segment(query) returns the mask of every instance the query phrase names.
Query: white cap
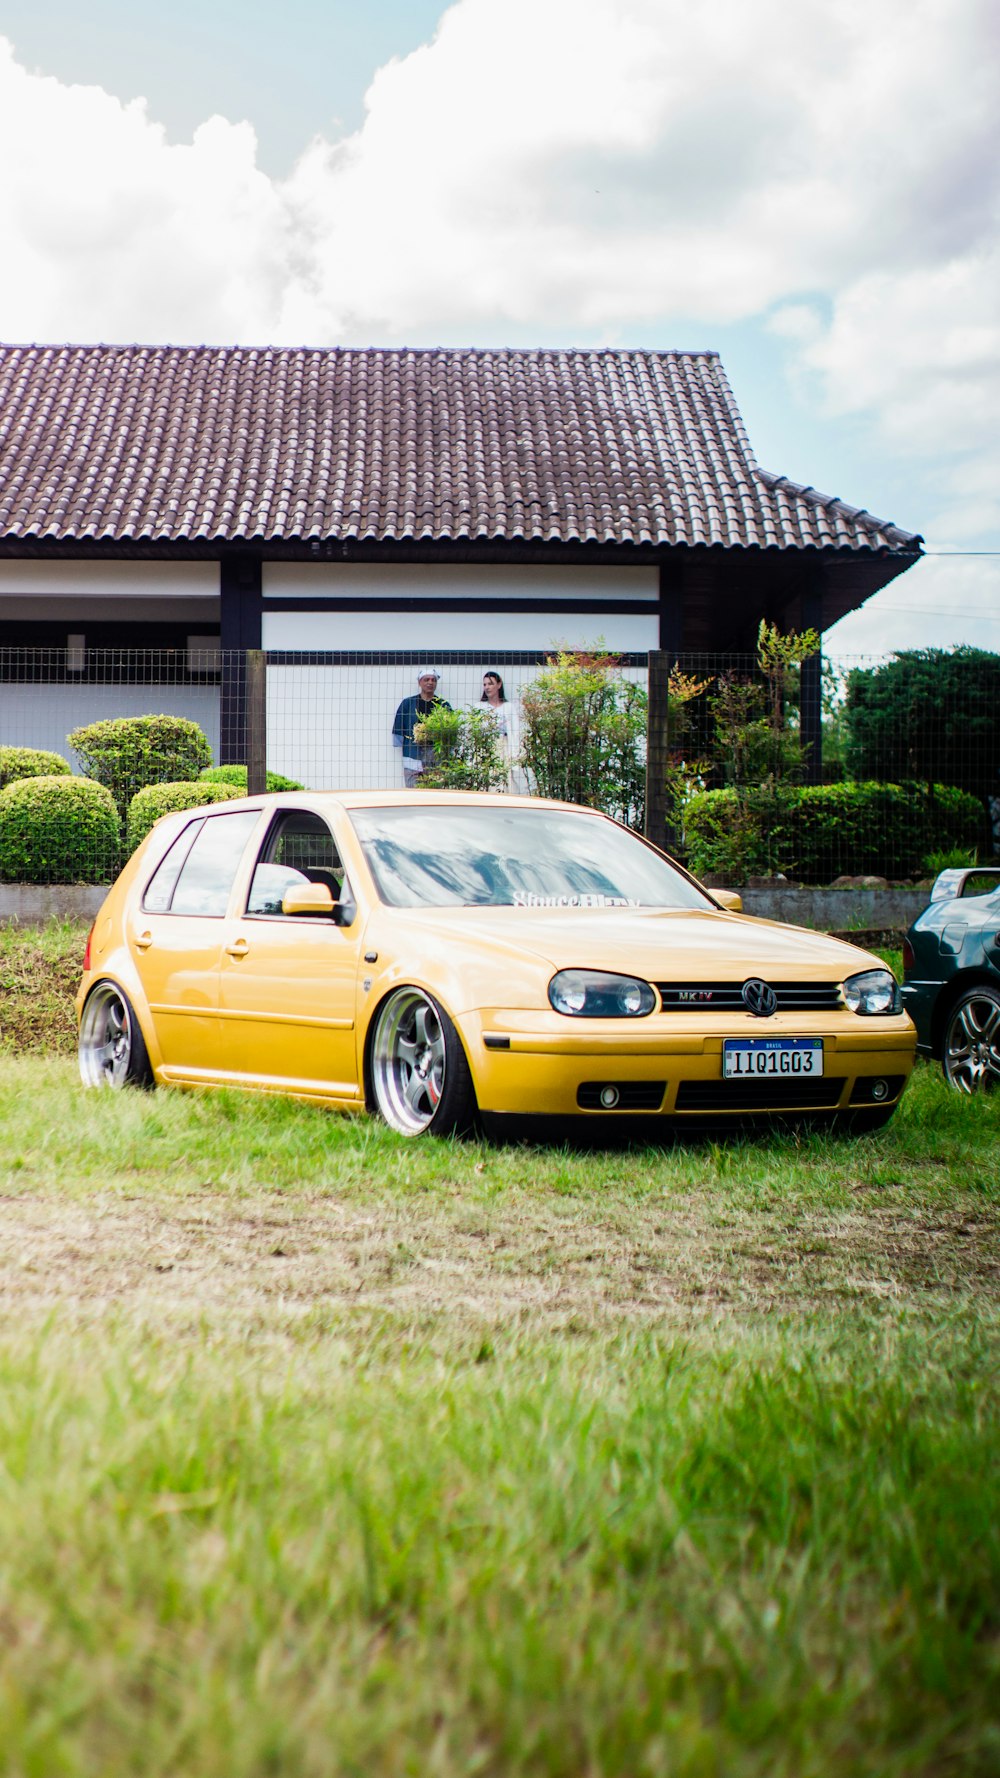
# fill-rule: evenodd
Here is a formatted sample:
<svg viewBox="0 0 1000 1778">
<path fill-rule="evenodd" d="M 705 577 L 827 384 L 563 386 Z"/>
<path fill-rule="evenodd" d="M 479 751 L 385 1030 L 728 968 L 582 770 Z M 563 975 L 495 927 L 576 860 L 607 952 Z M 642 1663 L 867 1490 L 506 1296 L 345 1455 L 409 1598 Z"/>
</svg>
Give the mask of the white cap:
<svg viewBox="0 0 1000 1778">
<path fill-rule="evenodd" d="M 417 679 L 419 680 L 425 677 L 432 677 L 436 680 L 440 680 L 441 676 L 440 672 L 435 666 L 421 666 L 417 671 Z"/>
</svg>

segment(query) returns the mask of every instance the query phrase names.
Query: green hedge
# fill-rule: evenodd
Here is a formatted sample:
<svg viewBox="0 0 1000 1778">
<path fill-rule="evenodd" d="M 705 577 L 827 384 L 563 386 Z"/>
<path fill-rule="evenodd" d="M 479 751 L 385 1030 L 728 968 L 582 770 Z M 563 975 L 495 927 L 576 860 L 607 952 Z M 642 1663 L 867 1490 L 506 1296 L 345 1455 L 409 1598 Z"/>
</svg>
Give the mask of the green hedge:
<svg viewBox="0 0 1000 1778">
<path fill-rule="evenodd" d="M 976 847 L 984 841 L 984 810 L 977 797 L 948 785 L 841 783 L 820 786 L 786 787 L 768 805 L 730 789 L 701 792 L 690 799 L 683 814 L 688 866 L 697 874 L 742 872 L 749 856 L 754 874 L 778 870 L 810 883 L 826 883 L 839 874 L 875 874 L 898 880 L 923 874 L 925 858 L 935 850 Z M 769 824 L 759 832 L 757 852 L 747 845 L 747 824 L 759 817 Z"/>
<path fill-rule="evenodd" d="M 200 773 L 201 782 L 228 784 L 237 787 L 244 796 L 247 792 L 248 772 L 245 764 L 228 764 L 207 768 Z M 301 790 L 305 787 L 300 782 L 267 770 L 266 777 L 266 789 L 268 793 Z"/>
<path fill-rule="evenodd" d="M 196 780 L 204 767 L 211 765 L 211 750 L 207 738 L 196 722 L 167 714 L 100 720 L 72 731 L 67 738 L 89 776 L 109 788 L 123 819 L 135 794 L 146 786 L 181 780 Z"/>
<path fill-rule="evenodd" d="M 0 746 L 0 789 L 12 782 L 42 776 L 66 775 L 71 772 L 70 766 L 60 755 L 49 751 L 13 746 Z"/>
<path fill-rule="evenodd" d="M 114 800 L 107 788 L 87 778 L 55 774 L 21 779 L 0 790 L 0 879 L 14 883 L 102 883 L 114 877 L 118 870 L 121 824 Z"/>
<path fill-rule="evenodd" d="M 242 794 L 239 788 L 223 783 L 184 780 L 148 786 L 136 793 L 129 805 L 126 828 L 126 845 L 128 853 L 132 853 L 160 818 L 166 814 L 221 801 L 238 799 Z"/>
</svg>

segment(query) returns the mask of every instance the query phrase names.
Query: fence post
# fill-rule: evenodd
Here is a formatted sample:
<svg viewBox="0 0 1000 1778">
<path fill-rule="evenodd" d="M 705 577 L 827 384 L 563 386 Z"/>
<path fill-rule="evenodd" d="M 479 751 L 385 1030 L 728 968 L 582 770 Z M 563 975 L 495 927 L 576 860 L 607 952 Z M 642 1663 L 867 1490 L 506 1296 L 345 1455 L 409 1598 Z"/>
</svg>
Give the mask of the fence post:
<svg viewBox="0 0 1000 1778">
<path fill-rule="evenodd" d="M 266 658 L 263 650 L 253 649 L 246 651 L 246 739 L 247 795 L 262 795 L 266 789 Z"/>
<path fill-rule="evenodd" d="M 669 656 L 666 650 L 650 650 L 648 656 L 648 690 L 645 814 L 645 837 L 662 849 L 673 850 L 676 846 L 676 836 L 668 821 L 667 788 L 666 779 L 669 756 Z"/>
<path fill-rule="evenodd" d="M 803 661 L 800 668 L 800 740 L 806 749 L 805 762 L 805 781 L 809 784 L 821 784 L 822 778 L 822 653 L 817 653 Z"/>
</svg>

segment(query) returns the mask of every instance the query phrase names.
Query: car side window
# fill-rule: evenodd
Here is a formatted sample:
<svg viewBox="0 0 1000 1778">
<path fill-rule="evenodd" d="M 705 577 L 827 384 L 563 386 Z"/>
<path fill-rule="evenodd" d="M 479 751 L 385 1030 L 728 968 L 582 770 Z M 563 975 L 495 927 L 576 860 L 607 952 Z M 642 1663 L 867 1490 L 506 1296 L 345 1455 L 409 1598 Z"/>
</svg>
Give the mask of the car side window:
<svg viewBox="0 0 1000 1778">
<path fill-rule="evenodd" d="M 186 826 L 161 860 L 147 886 L 143 898 L 142 905 L 145 912 L 169 912 L 172 896 L 180 873 L 194 840 L 200 831 L 205 819 L 201 817 Z"/>
<path fill-rule="evenodd" d="M 189 849 L 179 872 L 169 903 L 169 913 L 221 917 L 226 913 L 233 883 L 248 839 L 259 821 L 259 811 L 249 810 L 206 818 Z"/>
<path fill-rule="evenodd" d="M 309 811 L 285 810 L 277 816 L 268 832 L 253 875 L 246 908 L 247 914 L 286 918 L 281 905 L 283 895 L 298 882 L 322 883 L 328 887 L 336 904 L 335 921 L 346 926 L 353 920 L 355 907 L 332 832 L 323 819 Z M 296 918 L 315 918 L 297 914 Z"/>
</svg>

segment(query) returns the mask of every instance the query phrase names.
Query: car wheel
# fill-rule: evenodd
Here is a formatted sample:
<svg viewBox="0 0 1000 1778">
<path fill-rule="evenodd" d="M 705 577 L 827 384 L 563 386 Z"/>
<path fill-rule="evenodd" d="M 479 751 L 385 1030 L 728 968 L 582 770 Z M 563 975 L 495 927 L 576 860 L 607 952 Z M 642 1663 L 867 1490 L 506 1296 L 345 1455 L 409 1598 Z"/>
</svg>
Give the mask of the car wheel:
<svg viewBox="0 0 1000 1778">
<path fill-rule="evenodd" d="M 957 1089 L 970 1094 L 1000 1086 L 1000 994 L 987 984 L 972 986 L 962 994 L 948 1015 L 943 1048 L 943 1068 L 946 1079 Z"/>
<path fill-rule="evenodd" d="M 92 990 L 83 1008 L 78 1041 L 78 1053 L 81 1078 L 87 1087 L 108 1087 L 119 1089 L 129 1085 L 147 1089 L 154 1083 L 146 1046 L 134 1010 L 125 993 L 110 982 L 101 982 Z"/>
<path fill-rule="evenodd" d="M 370 1052 L 371 1097 L 379 1114 L 389 1126 L 404 1135 L 463 1133 L 474 1125 L 477 1108 L 471 1073 L 462 1043 L 449 1016 L 427 993 L 412 987 L 400 987 L 390 994 L 376 1014 Z"/>
</svg>

